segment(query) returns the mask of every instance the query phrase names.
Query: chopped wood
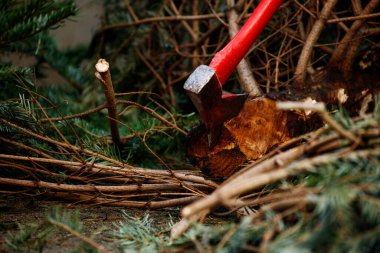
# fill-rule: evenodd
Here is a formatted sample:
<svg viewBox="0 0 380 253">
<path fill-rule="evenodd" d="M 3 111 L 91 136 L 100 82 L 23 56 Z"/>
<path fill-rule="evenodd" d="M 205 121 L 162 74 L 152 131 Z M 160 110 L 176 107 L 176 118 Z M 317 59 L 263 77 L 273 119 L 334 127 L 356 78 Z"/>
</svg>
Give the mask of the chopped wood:
<svg viewBox="0 0 380 253">
<path fill-rule="evenodd" d="M 187 153 L 189 157 L 194 159 L 197 165 L 207 174 L 217 177 L 225 177 L 230 175 L 241 165 L 249 160 L 254 160 L 259 158 L 273 148 L 282 143 L 288 140 L 297 132 L 295 124 L 304 124 L 304 117 L 293 112 L 288 112 L 280 110 L 276 108 L 276 102 L 269 98 L 259 97 L 257 98 L 249 98 L 246 102 L 241 111 L 237 116 L 224 123 L 219 143 L 211 149 L 208 148 L 207 138 L 207 134 L 205 130 L 201 129 L 190 137 Z"/>
</svg>

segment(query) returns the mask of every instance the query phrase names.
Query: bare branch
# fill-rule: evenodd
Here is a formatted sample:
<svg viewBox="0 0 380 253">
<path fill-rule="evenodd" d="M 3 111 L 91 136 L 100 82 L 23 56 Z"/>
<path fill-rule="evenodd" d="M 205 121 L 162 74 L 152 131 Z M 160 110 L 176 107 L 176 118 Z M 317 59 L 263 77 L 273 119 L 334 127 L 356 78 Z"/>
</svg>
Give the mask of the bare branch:
<svg viewBox="0 0 380 253">
<path fill-rule="evenodd" d="M 263 94 L 258 84 L 253 75 L 249 62 L 244 58 L 243 58 L 237 66 L 238 76 L 239 74 L 242 89 L 251 96 L 259 96 Z M 227 13 L 229 28 L 229 34 L 231 39 L 237 34 L 239 30 L 238 21 L 239 17 L 236 10 L 233 8 L 234 6 L 233 0 L 228 0 L 227 2 L 230 9 Z"/>
<path fill-rule="evenodd" d="M 95 75 L 102 85 L 104 89 L 105 96 L 107 101 L 107 105 L 112 139 L 114 143 L 118 146 L 122 145 L 121 144 L 119 132 L 117 124 L 117 112 L 116 107 L 115 96 L 111 78 L 109 67 L 109 63 L 103 59 L 99 59 L 97 64 L 95 65 L 96 71 Z"/>
<path fill-rule="evenodd" d="M 351 17 L 347 17 L 341 18 L 331 19 L 326 22 L 328 23 L 335 23 L 339 22 L 352 21 L 366 19 L 378 17 L 380 17 L 380 13 L 371 13 L 371 14 L 355 16 Z"/>
<path fill-rule="evenodd" d="M 347 32 L 346 34 L 340 42 L 340 43 L 335 50 L 330 60 L 330 65 L 335 66 L 342 70 L 345 74 L 351 69 L 352 63 L 355 57 L 358 50 L 358 47 L 362 38 L 356 39 L 357 40 L 353 46 L 354 47 L 350 47 L 354 38 L 358 33 L 365 23 L 366 19 L 364 18 L 360 18 L 355 21 Z M 365 16 L 369 14 L 377 7 L 380 2 L 380 0 L 371 0 L 363 10 L 359 16 Z M 348 51 L 348 47 L 350 52 L 350 57 L 346 57 L 346 52 Z"/>
<path fill-rule="evenodd" d="M 366 150 L 362 150 L 344 154 L 330 153 L 292 163 L 280 169 L 278 169 L 257 175 L 253 177 L 246 176 L 242 178 L 233 180 L 215 190 L 212 194 L 185 207 L 182 211 L 182 215 L 184 218 L 191 219 L 193 215 L 198 215 L 196 214 L 207 210 L 209 211 L 213 209 L 217 206 L 225 203 L 237 196 L 259 188 L 269 184 L 296 174 L 314 169 L 318 165 L 325 164 L 334 161 L 343 157 L 354 159 L 360 157 L 367 157 L 375 155 L 380 155 L 380 149 L 370 149 Z M 288 154 L 286 152 L 282 154 Z M 294 150 L 292 149 L 287 152 Z M 299 146 L 298 148 L 303 146 Z"/>
<path fill-rule="evenodd" d="M 103 246 L 99 244 L 93 240 L 72 229 L 70 227 L 63 223 L 57 221 L 50 218 L 48 218 L 48 221 L 52 224 L 66 231 L 75 236 L 84 242 L 88 244 L 94 248 L 98 251 L 102 253 L 109 253 L 109 251 Z"/>
<path fill-rule="evenodd" d="M 311 55 L 312 55 L 314 45 L 315 45 L 325 25 L 325 24 L 337 2 L 337 0 L 328 0 L 324 5 L 324 6 L 319 17 L 314 24 L 314 25 L 308 36 L 298 61 L 295 72 L 294 77 L 295 75 L 295 83 L 298 85 L 302 85 L 306 78 L 306 74 L 307 74 L 306 70 L 309 64 Z"/>
</svg>

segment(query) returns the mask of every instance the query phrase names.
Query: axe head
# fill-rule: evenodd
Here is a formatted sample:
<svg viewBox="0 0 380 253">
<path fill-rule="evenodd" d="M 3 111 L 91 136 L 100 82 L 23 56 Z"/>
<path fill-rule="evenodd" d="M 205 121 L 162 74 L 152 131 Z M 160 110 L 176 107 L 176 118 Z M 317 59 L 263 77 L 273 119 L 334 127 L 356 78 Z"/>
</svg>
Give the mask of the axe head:
<svg viewBox="0 0 380 253">
<path fill-rule="evenodd" d="M 234 94 L 222 95 L 221 83 L 220 83 L 215 70 L 207 65 L 199 65 L 189 77 L 185 83 L 184 88 L 203 119 L 208 133 L 208 140 L 209 148 L 213 148 L 218 141 L 221 131 L 224 122 L 236 116 L 240 111 L 246 99 L 247 95 L 243 94 Z"/>
</svg>

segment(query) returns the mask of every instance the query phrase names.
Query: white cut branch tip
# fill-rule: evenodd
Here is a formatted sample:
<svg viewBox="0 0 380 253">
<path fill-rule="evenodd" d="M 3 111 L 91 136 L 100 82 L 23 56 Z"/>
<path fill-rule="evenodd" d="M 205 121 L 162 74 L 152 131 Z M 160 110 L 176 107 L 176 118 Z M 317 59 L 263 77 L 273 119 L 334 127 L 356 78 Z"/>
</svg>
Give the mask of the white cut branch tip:
<svg viewBox="0 0 380 253">
<path fill-rule="evenodd" d="M 96 70 L 100 73 L 103 73 L 108 71 L 109 69 L 109 63 L 104 59 L 99 59 L 96 65 L 95 66 Z"/>
<path fill-rule="evenodd" d="M 324 112 L 325 110 L 325 104 L 321 102 L 318 102 L 307 101 L 303 102 L 277 102 L 276 105 L 278 109 L 285 110 L 296 110 L 294 109 L 308 110 L 320 112 Z"/>
<path fill-rule="evenodd" d="M 95 74 L 95 77 L 101 80 L 102 79 L 100 73 L 98 72 L 93 73 Z"/>
<path fill-rule="evenodd" d="M 344 104 L 348 99 L 349 98 L 345 91 L 346 90 L 342 88 L 338 90 L 337 95 L 338 100 L 340 104 Z"/>
<path fill-rule="evenodd" d="M 170 237 L 170 241 L 172 242 L 176 239 L 182 235 L 187 231 L 190 226 L 190 221 L 185 218 L 184 218 L 173 226 L 171 230 Z"/>
<path fill-rule="evenodd" d="M 183 217 L 187 217 L 190 216 L 191 212 L 190 208 L 186 207 L 182 209 L 182 215 Z"/>
</svg>

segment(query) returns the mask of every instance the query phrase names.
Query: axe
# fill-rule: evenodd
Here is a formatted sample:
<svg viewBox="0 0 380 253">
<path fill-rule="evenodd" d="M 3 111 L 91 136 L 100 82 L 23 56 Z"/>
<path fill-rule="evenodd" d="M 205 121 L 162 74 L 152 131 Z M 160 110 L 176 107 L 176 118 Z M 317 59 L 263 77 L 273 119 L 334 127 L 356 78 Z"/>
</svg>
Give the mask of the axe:
<svg viewBox="0 0 380 253">
<path fill-rule="evenodd" d="M 221 128 L 224 122 L 236 116 L 240 111 L 246 99 L 247 94 L 222 94 L 222 87 L 238 64 L 247 53 L 252 45 L 261 33 L 282 2 L 282 0 L 262 0 L 240 30 L 227 45 L 214 56 L 209 66 L 203 65 L 198 66 L 188 78 L 184 84 L 184 88 L 204 121 L 207 131 L 209 148 L 214 147 L 217 142 L 221 132 Z"/>
</svg>

